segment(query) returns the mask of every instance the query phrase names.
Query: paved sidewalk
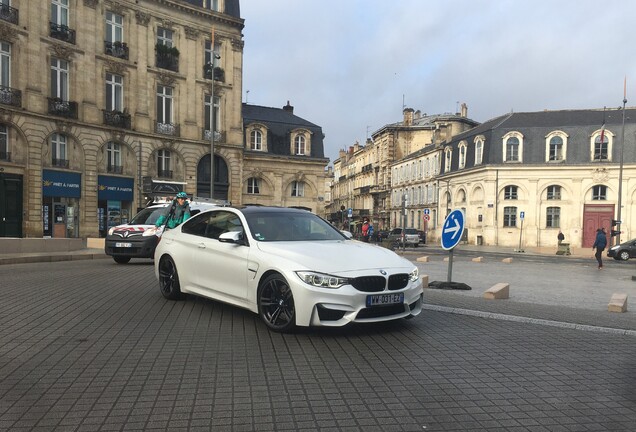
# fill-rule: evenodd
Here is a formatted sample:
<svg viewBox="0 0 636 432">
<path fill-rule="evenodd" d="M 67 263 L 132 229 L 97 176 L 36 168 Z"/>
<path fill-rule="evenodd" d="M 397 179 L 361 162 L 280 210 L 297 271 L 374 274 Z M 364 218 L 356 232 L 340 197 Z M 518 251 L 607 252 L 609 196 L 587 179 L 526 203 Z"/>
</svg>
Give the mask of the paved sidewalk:
<svg viewBox="0 0 636 432">
<path fill-rule="evenodd" d="M 105 253 L 103 249 L 87 248 L 73 251 L 52 252 L 11 253 L 5 254 L 0 252 L 0 265 L 29 263 L 69 261 L 109 258 Z"/>
</svg>

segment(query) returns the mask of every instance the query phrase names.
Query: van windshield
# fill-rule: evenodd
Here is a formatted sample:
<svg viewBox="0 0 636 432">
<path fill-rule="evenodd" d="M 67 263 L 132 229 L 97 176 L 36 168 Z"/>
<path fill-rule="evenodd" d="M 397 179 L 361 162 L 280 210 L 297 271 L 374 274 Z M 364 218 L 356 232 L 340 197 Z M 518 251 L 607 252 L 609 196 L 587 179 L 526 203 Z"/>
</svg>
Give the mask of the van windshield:
<svg viewBox="0 0 636 432">
<path fill-rule="evenodd" d="M 154 225 L 161 215 L 161 214 L 165 212 L 166 207 L 150 207 L 144 209 L 137 213 L 129 223 L 131 225 Z"/>
</svg>

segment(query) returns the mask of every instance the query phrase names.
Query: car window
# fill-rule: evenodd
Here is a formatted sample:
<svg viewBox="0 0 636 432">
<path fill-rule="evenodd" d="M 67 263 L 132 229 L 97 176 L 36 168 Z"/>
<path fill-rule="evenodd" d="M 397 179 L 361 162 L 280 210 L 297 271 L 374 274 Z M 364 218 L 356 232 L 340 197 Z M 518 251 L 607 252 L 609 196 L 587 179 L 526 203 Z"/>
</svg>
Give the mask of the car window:
<svg viewBox="0 0 636 432">
<path fill-rule="evenodd" d="M 203 216 L 208 215 L 207 224 L 205 235 L 207 238 L 218 239 L 221 234 L 234 231 L 241 232 L 245 232 L 239 217 L 234 213 L 226 211 L 217 211 L 215 212 L 204 213 Z"/>
<path fill-rule="evenodd" d="M 391 234 L 401 234 L 401 228 L 396 228 L 391 231 Z"/>
<path fill-rule="evenodd" d="M 189 219 L 183 224 L 182 228 L 182 232 L 189 234 L 203 237 L 205 235 L 209 217 L 204 214 L 202 215 L 198 215 Z"/>
<path fill-rule="evenodd" d="M 260 241 L 272 242 L 281 241 L 305 241 L 340 240 L 347 239 L 336 228 L 321 218 L 310 212 L 300 212 L 296 213 L 284 212 L 264 212 L 262 213 L 252 213 L 246 214 L 248 225 L 254 239 Z"/>
<path fill-rule="evenodd" d="M 417 230 L 413 229 L 407 229 L 409 228 L 405 229 L 405 234 L 412 234 L 417 235 Z"/>
</svg>

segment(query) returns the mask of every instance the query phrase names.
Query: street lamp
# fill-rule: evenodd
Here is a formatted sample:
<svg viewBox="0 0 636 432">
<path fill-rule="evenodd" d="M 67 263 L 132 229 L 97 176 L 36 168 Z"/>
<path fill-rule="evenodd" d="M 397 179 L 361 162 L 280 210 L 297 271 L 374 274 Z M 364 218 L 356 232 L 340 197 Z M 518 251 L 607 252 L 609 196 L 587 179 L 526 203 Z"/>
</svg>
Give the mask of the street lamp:
<svg viewBox="0 0 636 432">
<path fill-rule="evenodd" d="M 622 113 L 622 131 L 619 164 L 618 204 L 617 217 L 617 228 L 616 245 L 620 244 L 621 225 L 622 221 L 621 217 L 622 205 L 622 188 L 623 166 L 623 156 L 625 144 L 625 111 L 627 99 L 626 98 L 626 79 L 625 77 L 624 88 L 624 95 Z"/>
<path fill-rule="evenodd" d="M 216 118 L 215 111 L 215 98 L 214 91 L 215 73 L 214 60 L 222 58 L 215 51 L 215 41 L 214 28 L 211 29 L 211 59 L 210 63 L 212 76 L 211 77 L 211 94 L 210 117 L 211 115 L 210 124 L 210 160 L 210 198 L 214 200 L 214 151 L 215 131 L 216 127 L 215 122 Z"/>
</svg>

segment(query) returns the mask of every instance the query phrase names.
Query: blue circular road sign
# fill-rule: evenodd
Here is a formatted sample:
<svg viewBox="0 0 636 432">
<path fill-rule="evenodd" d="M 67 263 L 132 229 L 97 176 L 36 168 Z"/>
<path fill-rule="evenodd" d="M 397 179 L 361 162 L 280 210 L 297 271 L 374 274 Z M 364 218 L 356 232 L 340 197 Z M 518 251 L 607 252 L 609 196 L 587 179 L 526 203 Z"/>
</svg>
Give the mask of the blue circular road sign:
<svg viewBox="0 0 636 432">
<path fill-rule="evenodd" d="M 464 229 L 464 213 L 460 210 L 453 210 L 446 218 L 442 227 L 441 245 L 444 250 L 449 250 L 453 248 L 458 244 L 462 237 Z"/>
</svg>

